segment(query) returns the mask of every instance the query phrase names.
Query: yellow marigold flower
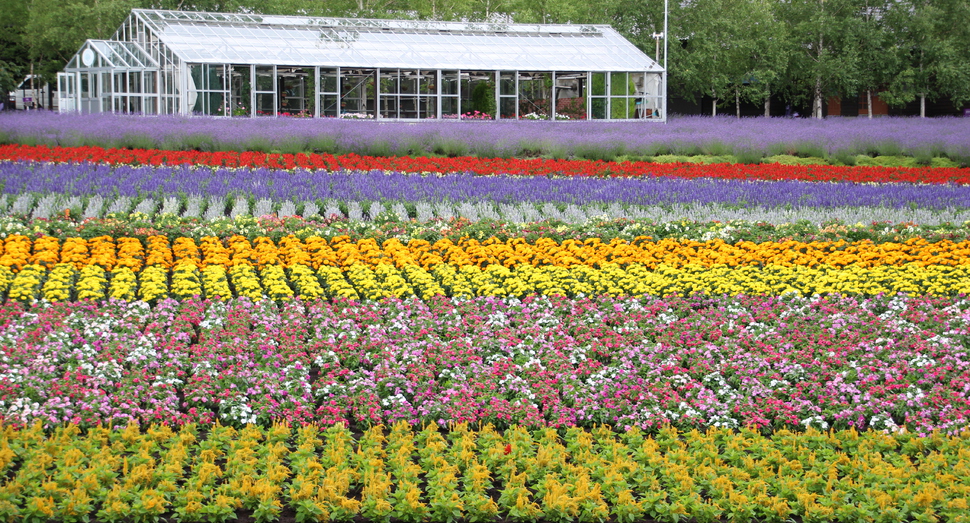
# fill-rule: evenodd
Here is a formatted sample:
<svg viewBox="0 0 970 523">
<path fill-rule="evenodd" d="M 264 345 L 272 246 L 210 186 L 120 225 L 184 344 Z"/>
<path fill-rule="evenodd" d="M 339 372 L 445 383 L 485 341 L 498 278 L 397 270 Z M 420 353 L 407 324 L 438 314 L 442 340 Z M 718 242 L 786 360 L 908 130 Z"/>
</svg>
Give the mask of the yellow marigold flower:
<svg viewBox="0 0 970 523">
<path fill-rule="evenodd" d="M 134 272 L 128 267 L 121 266 L 114 269 L 110 272 L 111 276 L 108 294 L 110 298 L 125 300 L 134 300 L 137 287 L 137 278 Z"/>
</svg>

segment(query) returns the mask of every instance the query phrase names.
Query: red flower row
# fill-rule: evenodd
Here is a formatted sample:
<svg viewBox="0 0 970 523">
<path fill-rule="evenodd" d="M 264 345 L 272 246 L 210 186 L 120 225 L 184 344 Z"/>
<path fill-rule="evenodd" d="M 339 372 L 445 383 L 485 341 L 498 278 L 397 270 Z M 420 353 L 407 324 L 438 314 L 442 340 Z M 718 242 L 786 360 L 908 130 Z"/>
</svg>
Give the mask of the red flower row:
<svg viewBox="0 0 970 523">
<path fill-rule="evenodd" d="M 468 172 L 483 175 L 591 176 L 616 177 L 660 177 L 780 180 L 871 182 L 901 182 L 938 184 L 951 183 L 970 184 L 970 168 L 854 167 L 820 165 L 796 166 L 773 164 L 708 164 L 590 161 L 586 160 L 517 159 L 461 157 L 453 158 L 368 157 L 352 154 L 339 155 L 321 154 L 268 154 L 260 152 L 213 152 L 128 149 L 107 149 L 99 147 L 52 147 L 13 144 L 0 146 L 0 160 L 28 160 L 48 162 L 87 162 L 144 165 L 171 165 L 186 164 L 222 167 L 241 167 L 293 169 L 297 168 L 335 170 L 381 170 L 420 173 Z"/>
</svg>

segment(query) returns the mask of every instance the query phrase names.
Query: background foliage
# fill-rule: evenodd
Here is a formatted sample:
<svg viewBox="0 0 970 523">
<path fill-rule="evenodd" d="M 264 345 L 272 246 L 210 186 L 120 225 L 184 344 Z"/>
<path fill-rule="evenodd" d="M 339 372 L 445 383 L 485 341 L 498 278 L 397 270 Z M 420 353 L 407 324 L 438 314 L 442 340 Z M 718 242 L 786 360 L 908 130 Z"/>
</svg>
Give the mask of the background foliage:
<svg viewBox="0 0 970 523">
<path fill-rule="evenodd" d="M 713 99 L 712 112 L 725 108 L 737 109 L 742 101 L 768 105 L 771 94 L 789 103 L 810 106 L 819 118 L 826 96 L 870 94 L 879 88 L 881 99 L 895 105 L 946 99 L 958 108 L 970 101 L 970 24 L 953 22 L 970 20 L 970 5 L 964 0 L 791 0 L 780 2 L 765 0 L 684 0 L 670 3 L 670 92 L 688 99 Z M 605 0 L 594 2 L 567 0 L 67 0 L 0 0 L 0 88 L 6 91 L 29 70 L 29 64 L 50 80 L 87 38 L 110 38 L 130 10 L 137 7 L 166 9 L 446 20 L 508 20 L 527 23 L 586 23 L 611 24 L 652 57 L 656 54 L 655 34 L 663 31 L 663 3 L 658 0 Z"/>
</svg>

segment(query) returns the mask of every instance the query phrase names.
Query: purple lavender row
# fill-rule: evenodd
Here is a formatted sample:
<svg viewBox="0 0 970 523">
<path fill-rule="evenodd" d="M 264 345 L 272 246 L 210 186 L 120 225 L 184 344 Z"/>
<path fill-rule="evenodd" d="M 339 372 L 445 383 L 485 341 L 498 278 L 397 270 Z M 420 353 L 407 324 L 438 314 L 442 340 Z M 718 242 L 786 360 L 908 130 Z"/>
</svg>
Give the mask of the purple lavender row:
<svg viewBox="0 0 970 523">
<path fill-rule="evenodd" d="M 248 118 L 238 119 L 80 115 L 36 112 L 25 114 L 0 115 L 0 141 L 70 146 L 79 145 L 154 148 L 212 148 L 216 150 L 255 150 L 297 152 L 316 149 L 332 152 L 355 152 L 361 154 L 411 154 L 438 153 L 508 158 L 526 151 L 541 151 L 545 154 L 591 158 L 614 158 L 620 155 L 653 156 L 659 154 L 742 154 L 746 152 L 769 156 L 779 154 L 822 156 L 840 154 L 865 154 L 941 156 L 970 161 L 970 118 L 919 119 L 907 118 L 852 119 L 848 118 L 810 119 L 756 118 L 743 119 L 695 117 L 671 118 L 668 124 L 639 123 L 498 121 L 494 122 L 358 122 L 334 119 Z"/>
<path fill-rule="evenodd" d="M 501 203 L 538 202 L 582 205 L 596 203 L 617 203 L 628 205 L 722 204 L 749 207 L 825 208 L 866 207 L 937 209 L 970 209 L 970 186 L 944 185 L 819 183 L 796 181 L 758 181 L 661 178 L 639 179 L 519 177 L 458 174 L 427 177 L 402 173 L 366 172 L 288 171 L 268 169 L 213 169 L 187 167 L 113 166 L 89 164 L 46 164 L 27 162 L 0 163 L 0 192 L 10 195 L 29 193 L 58 193 L 77 196 L 200 195 L 220 196 L 241 195 L 278 200 L 310 201 L 320 199 L 367 201 L 451 202 L 486 201 Z"/>
</svg>

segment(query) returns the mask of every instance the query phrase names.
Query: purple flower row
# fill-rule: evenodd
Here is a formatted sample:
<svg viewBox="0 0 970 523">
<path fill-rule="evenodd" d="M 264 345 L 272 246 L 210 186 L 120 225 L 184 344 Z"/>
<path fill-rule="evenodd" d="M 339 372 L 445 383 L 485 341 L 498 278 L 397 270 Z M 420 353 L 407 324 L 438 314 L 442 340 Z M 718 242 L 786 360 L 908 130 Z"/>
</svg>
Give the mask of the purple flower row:
<svg viewBox="0 0 970 523">
<path fill-rule="evenodd" d="M 970 208 L 970 186 L 952 185 L 870 184 L 658 178 L 641 179 L 621 178 L 565 178 L 490 176 L 455 174 L 429 177 L 403 173 L 365 172 L 288 171 L 268 169 L 214 169 L 189 167 L 114 166 L 91 164 L 48 164 L 32 162 L 0 162 L 0 185 L 4 194 L 17 195 L 28 192 L 76 195 L 168 196 L 205 194 L 215 196 L 241 195 L 278 200 L 310 201 L 332 199 L 347 201 L 470 202 L 487 201 L 506 203 L 531 202 L 572 204 L 617 203 L 632 205 L 723 204 L 747 207 L 797 208 L 876 207 L 933 209 Z"/>
<path fill-rule="evenodd" d="M 199 147 L 220 150 L 279 150 L 290 152 L 319 149 L 329 152 L 355 152 L 361 154 L 423 154 L 432 152 L 489 157 L 511 157 L 527 151 L 556 155 L 611 159 L 624 154 L 646 156 L 661 154 L 737 154 L 753 151 L 761 155 L 792 154 L 819 156 L 839 154 L 940 155 L 970 160 L 970 119 L 882 118 L 878 119 L 832 118 L 826 120 L 766 118 L 745 119 L 693 117 L 671 118 L 665 126 L 647 122 L 604 123 L 587 121 L 570 123 L 507 121 L 461 123 L 453 121 L 411 123 L 393 122 L 359 122 L 335 119 L 230 119 L 29 113 L 0 115 L 0 138 L 22 143 L 44 143 L 52 145 L 91 145 L 151 148 Z"/>
</svg>

